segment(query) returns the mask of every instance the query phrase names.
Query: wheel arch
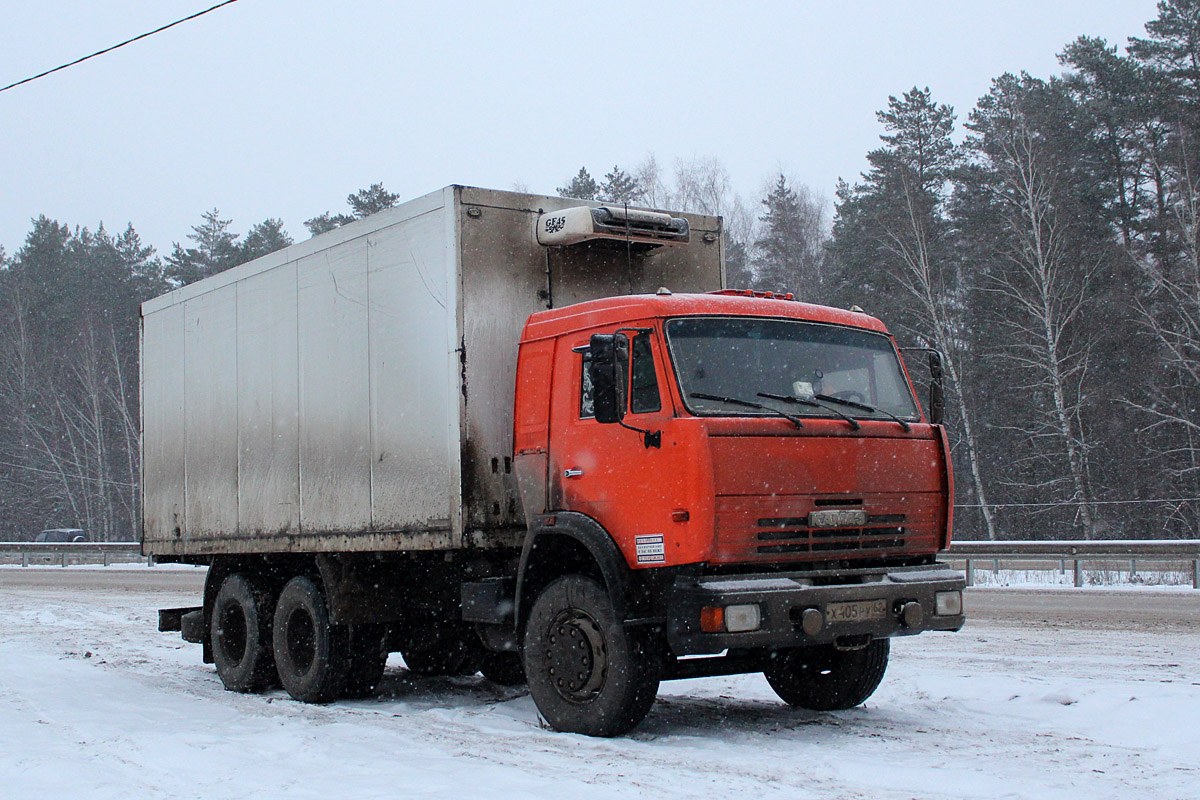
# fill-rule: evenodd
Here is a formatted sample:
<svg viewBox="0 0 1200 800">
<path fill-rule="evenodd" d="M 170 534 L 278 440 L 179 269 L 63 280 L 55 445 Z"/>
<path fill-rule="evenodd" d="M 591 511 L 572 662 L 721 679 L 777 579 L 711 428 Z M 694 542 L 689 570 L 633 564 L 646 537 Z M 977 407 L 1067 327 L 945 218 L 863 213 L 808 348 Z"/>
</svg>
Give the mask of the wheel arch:
<svg viewBox="0 0 1200 800">
<path fill-rule="evenodd" d="M 584 574 L 601 582 L 605 586 L 619 620 L 626 618 L 630 570 L 620 550 L 607 530 L 592 518 L 577 512 L 559 512 L 542 518 L 526 535 L 518 568 L 515 592 L 514 623 L 519 632 L 536 595 L 555 578 L 572 573 Z"/>
</svg>

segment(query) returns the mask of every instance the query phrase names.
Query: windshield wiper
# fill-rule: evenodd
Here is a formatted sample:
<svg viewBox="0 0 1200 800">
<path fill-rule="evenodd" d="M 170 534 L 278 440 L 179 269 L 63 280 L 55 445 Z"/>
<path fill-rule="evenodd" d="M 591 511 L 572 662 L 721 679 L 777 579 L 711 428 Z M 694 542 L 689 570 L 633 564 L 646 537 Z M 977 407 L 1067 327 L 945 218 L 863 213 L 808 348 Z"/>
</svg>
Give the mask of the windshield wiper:
<svg viewBox="0 0 1200 800">
<path fill-rule="evenodd" d="M 857 420 L 836 408 L 831 408 L 813 400 L 797 398 L 792 396 L 777 395 L 768 393 L 758 392 L 758 396 L 806 406 L 814 407 L 833 412 L 850 424 L 852 430 L 858 430 L 862 427 Z"/>
<path fill-rule="evenodd" d="M 768 411 L 783 417 L 794 423 L 797 428 L 803 428 L 803 423 L 800 419 L 781 410 L 763 404 L 732 397 L 713 395 L 702 393 L 690 393 L 688 397 L 704 400 L 710 400 L 764 410 Z"/>
<path fill-rule="evenodd" d="M 900 424 L 905 432 L 910 432 L 911 428 L 910 424 L 904 420 L 889 412 L 866 404 L 832 396 L 821 394 L 817 394 L 814 398 L 827 402 L 839 404 L 849 407 L 856 408 L 871 413 L 876 413 L 881 414 Z"/>
</svg>

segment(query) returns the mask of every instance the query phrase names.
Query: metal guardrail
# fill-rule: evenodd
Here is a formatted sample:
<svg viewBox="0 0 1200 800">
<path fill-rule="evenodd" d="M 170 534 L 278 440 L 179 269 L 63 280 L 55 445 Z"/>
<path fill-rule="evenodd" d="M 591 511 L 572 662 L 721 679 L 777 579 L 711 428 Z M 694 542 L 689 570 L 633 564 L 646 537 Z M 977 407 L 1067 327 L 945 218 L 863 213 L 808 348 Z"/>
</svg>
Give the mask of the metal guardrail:
<svg viewBox="0 0 1200 800">
<path fill-rule="evenodd" d="M 61 567 L 67 567 L 71 562 L 73 556 L 78 564 L 81 557 L 95 557 L 105 566 L 109 566 L 115 556 L 136 556 L 139 561 L 142 557 L 141 544 L 136 542 L 70 543 L 12 542 L 0 542 L 0 554 L 16 554 L 20 556 L 22 567 L 30 567 L 30 557 L 37 555 L 61 556 Z M 155 561 L 153 555 L 145 557 L 148 565 L 154 567 Z M 133 559 L 123 558 L 126 563 Z"/>
<path fill-rule="evenodd" d="M 1071 562 L 1075 587 L 1082 587 L 1084 565 L 1088 563 L 1120 561 L 1130 562 L 1130 573 L 1136 573 L 1138 560 L 1157 562 L 1190 563 L 1193 588 L 1200 589 L 1200 540 L 1063 540 L 1059 541 L 986 541 L 954 542 L 943 557 L 964 561 L 968 586 L 973 585 L 976 562 L 991 559 L 995 571 L 999 561 L 1059 561 L 1064 571 L 1066 562 Z M 142 557 L 140 544 L 136 542 L 102 543 L 62 543 L 0 542 L 0 554 L 14 553 L 20 555 L 22 566 L 29 566 L 32 555 L 59 555 L 63 567 L 70 565 L 72 557 L 98 556 L 105 567 L 111 564 L 113 555 Z M 153 555 L 145 557 L 148 565 L 154 566 L 155 560 Z"/>
<path fill-rule="evenodd" d="M 973 585 L 975 562 L 982 560 L 991 560 L 995 571 L 999 561 L 1059 561 L 1064 570 L 1066 562 L 1071 562 L 1075 587 L 1083 587 L 1083 571 L 1085 563 L 1128 561 L 1131 573 L 1137 573 L 1137 561 L 1156 562 L 1190 563 L 1193 588 L 1200 589 L 1200 540 L 1059 540 L 1055 541 L 986 541 L 954 542 L 944 556 L 965 561 L 967 585 Z"/>
</svg>

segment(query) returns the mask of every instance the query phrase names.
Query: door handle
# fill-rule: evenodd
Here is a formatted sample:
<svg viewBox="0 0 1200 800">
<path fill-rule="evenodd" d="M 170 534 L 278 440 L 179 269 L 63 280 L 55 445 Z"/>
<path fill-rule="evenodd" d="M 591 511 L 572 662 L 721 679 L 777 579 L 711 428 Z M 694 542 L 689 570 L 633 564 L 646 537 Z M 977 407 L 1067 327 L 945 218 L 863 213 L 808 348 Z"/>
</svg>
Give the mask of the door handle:
<svg viewBox="0 0 1200 800">
<path fill-rule="evenodd" d="M 584 472 L 582 469 L 573 468 L 569 468 L 564 470 L 564 478 L 572 478 L 579 477 L 583 476 Z"/>
</svg>

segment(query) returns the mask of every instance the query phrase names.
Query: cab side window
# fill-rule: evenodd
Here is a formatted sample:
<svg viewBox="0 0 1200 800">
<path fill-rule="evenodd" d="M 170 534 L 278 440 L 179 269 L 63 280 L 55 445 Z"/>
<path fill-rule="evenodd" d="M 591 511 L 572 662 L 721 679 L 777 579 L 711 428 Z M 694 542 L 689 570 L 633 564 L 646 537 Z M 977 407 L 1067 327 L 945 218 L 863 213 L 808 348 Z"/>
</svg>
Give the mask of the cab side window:
<svg viewBox="0 0 1200 800">
<path fill-rule="evenodd" d="M 650 336 L 646 333 L 639 333 L 632 340 L 630 409 L 633 414 L 661 411 L 661 402 L 654 362 L 650 342 Z"/>
<path fill-rule="evenodd" d="M 591 361 L 591 351 L 585 348 L 581 352 L 582 360 L 579 415 L 580 419 L 592 419 L 595 415 L 594 411 L 593 388 L 589 368 Z"/>
</svg>

